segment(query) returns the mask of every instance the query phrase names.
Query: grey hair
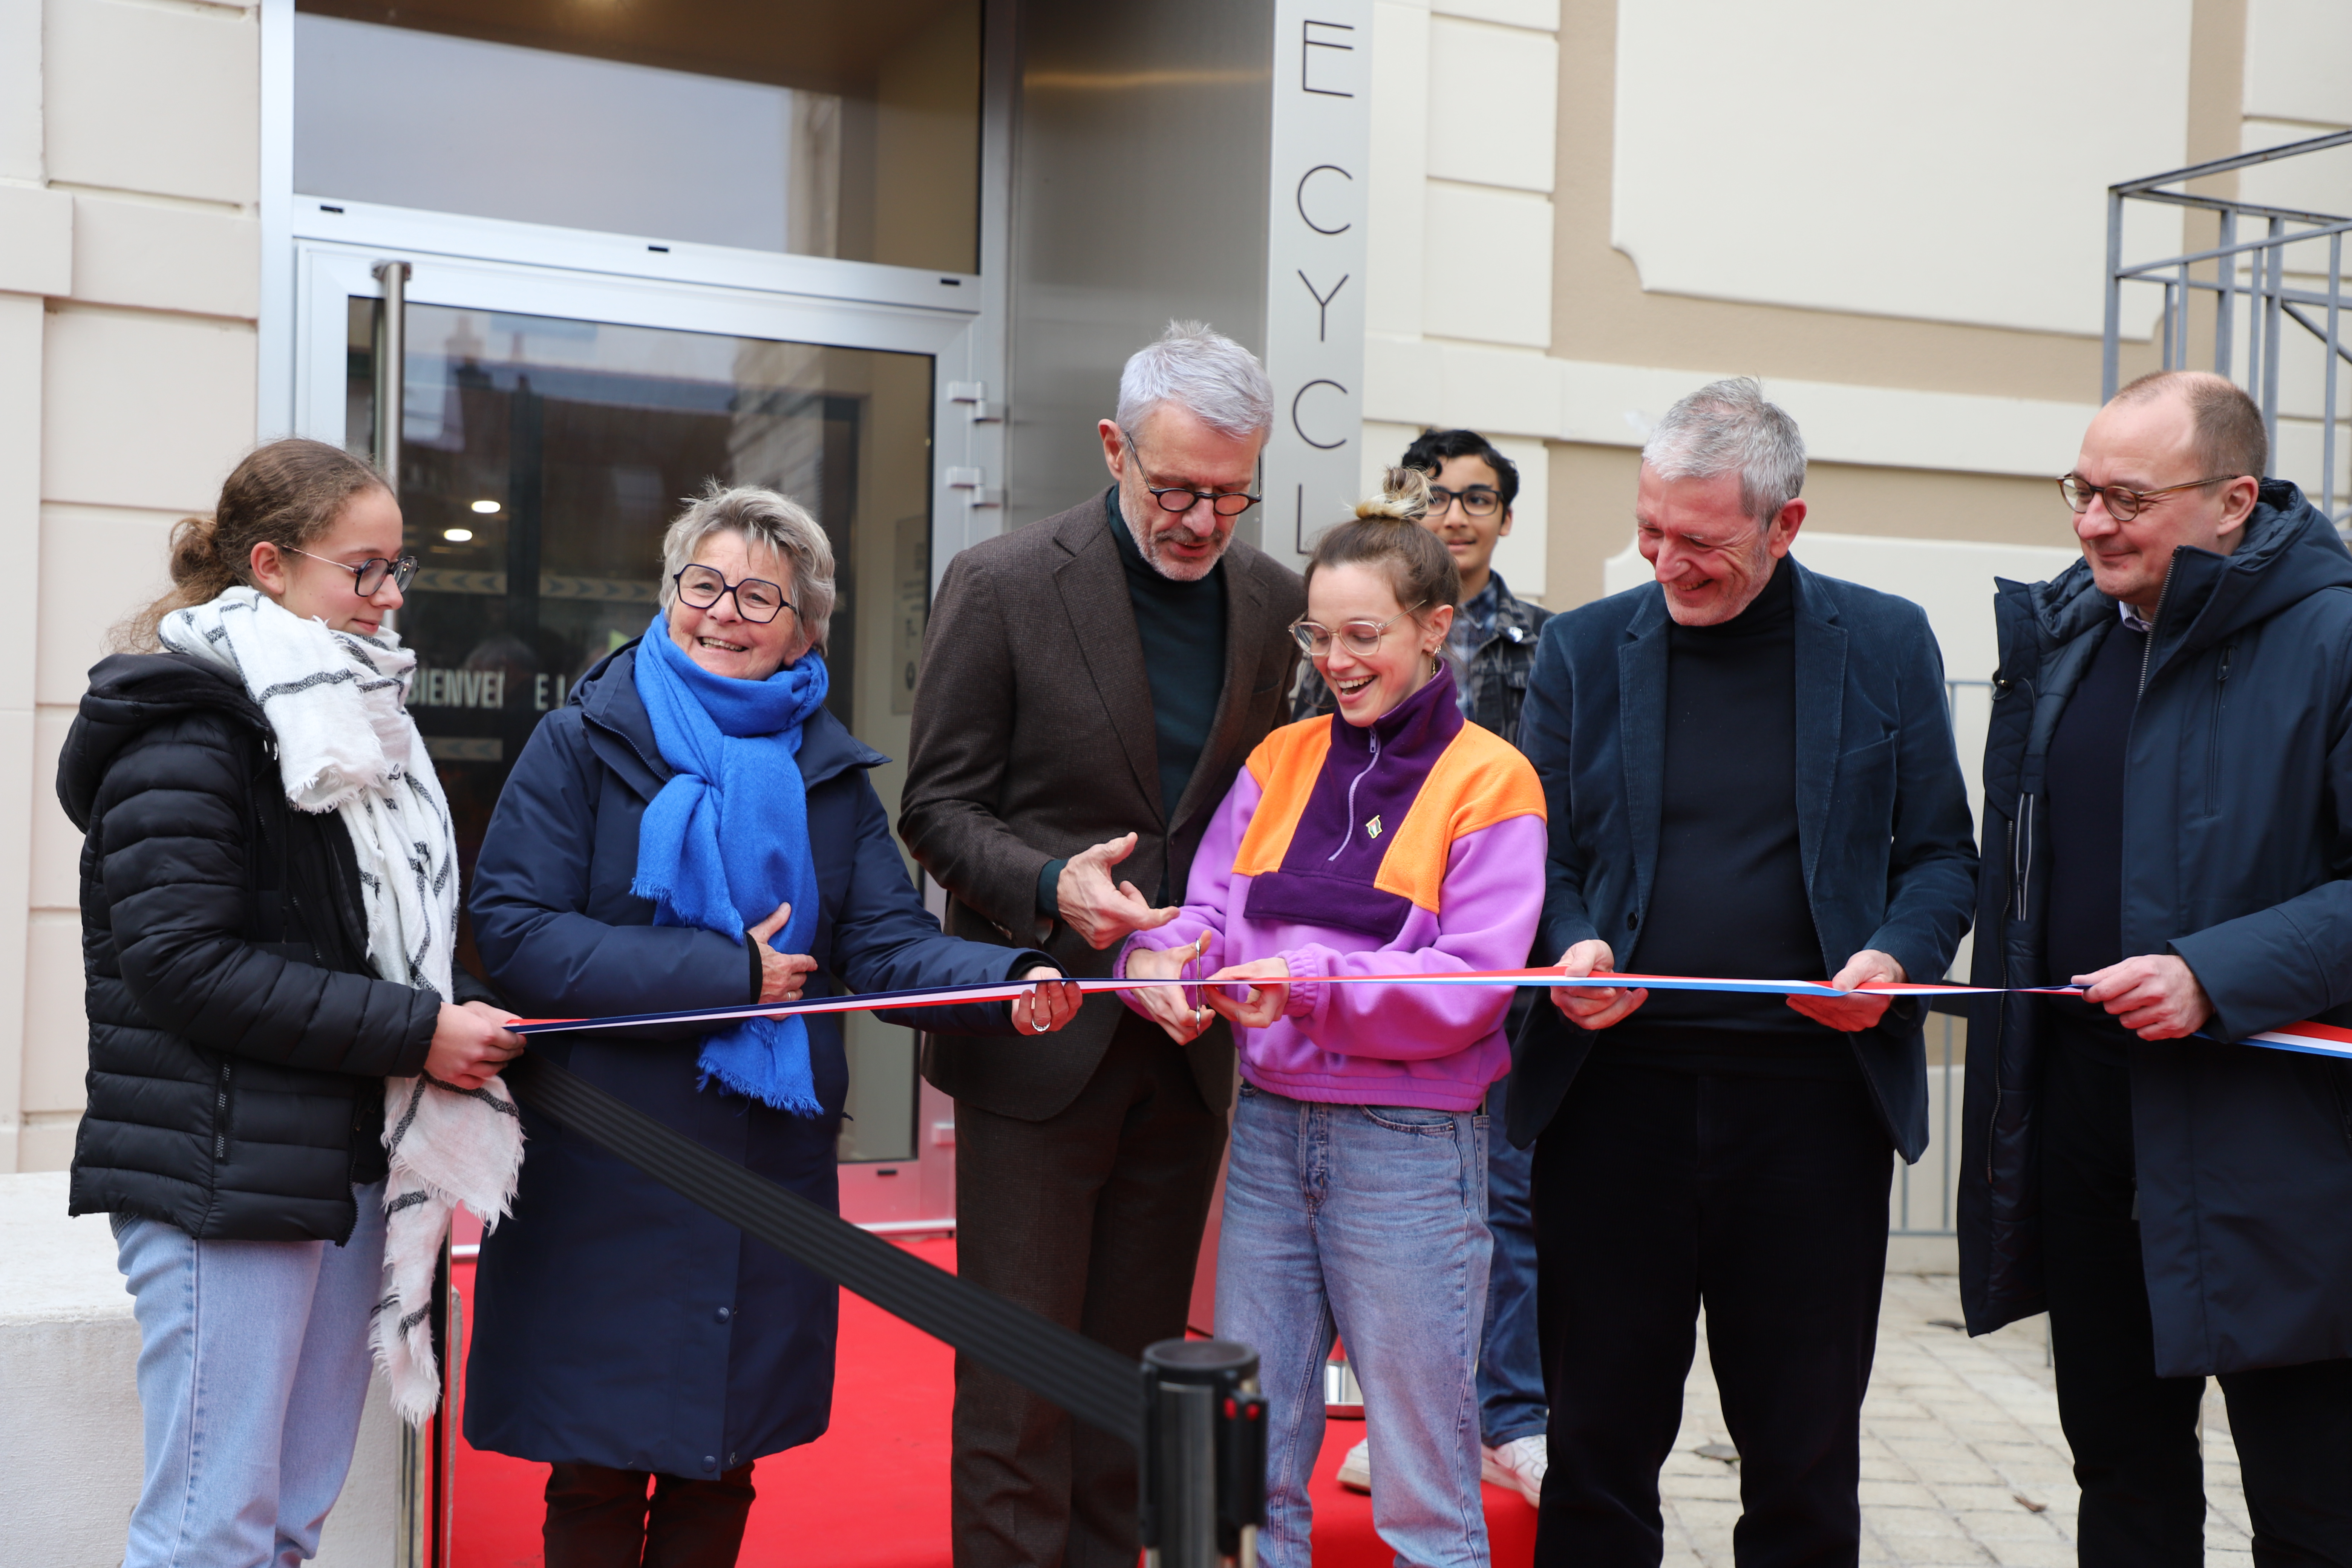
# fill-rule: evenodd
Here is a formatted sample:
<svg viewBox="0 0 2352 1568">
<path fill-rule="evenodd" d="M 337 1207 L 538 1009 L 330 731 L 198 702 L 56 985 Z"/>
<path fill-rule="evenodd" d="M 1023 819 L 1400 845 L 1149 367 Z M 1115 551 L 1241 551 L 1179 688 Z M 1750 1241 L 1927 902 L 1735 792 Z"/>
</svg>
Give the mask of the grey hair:
<svg viewBox="0 0 2352 1568">
<path fill-rule="evenodd" d="M 686 500 L 686 510 L 669 525 L 663 541 L 664 574 L 658 600 L 666 615 L 674 606 L 677 575 L 691 563 L 704 541 L 713 534 L 731 531 L 751 545 L 768 549 L 789 563 L 793 579 L 789 590 L 800 627 L 811 647 L 824 647 L 835 597 L 834 552 L 824 530 L 802 505 L 774 490 L 757 487 L 724 487 L 712 479 L 699 495 Z"/>
<path fill-rule="evenodd" d="M 1735 470 L 1739 474 L 1741 503 L 1746 512 L 1760 525 L 1769 524 L 1788 502 L 1801 495 L 1808 464 L 1804 444 L 1796 423 L 1783 409 L 1767 400 L 1758 381 L 1744 376 L 1717 380 L 1680 399 L 1663 417 L 1643 445 L 1642 461 L 1663 479 L 1711 479 Z"/>
<path fill-rule="evenodd" d="M 1160 338 L 1129 356 L 1121 374 L 1116 418 L 1121 429 L 1133 435 L 1140 422 L 1165 401 L 1181 405 L 1220 432 L 1236 438 L 1267 434 L 1272 426 L 1273 395 L 1270 383 L 1258 359 L 1240 344 L 1199 321 L 1171 321 Z"/>
</svg>

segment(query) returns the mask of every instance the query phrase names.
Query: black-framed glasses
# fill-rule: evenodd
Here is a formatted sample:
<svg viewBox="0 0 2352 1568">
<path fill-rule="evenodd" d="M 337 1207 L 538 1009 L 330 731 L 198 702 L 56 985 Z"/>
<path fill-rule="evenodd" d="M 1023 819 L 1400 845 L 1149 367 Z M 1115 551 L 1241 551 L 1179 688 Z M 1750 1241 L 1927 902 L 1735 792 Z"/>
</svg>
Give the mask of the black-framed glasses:
<svg viewBox="0 0 2352 1568">
<path fill-rule="evenodd" d="M 1457 491 L 1433 485 L 1428 489 L 1429 498 L 1428 517 L 1433 520 L 1442 518 L 1452 504 L 1458 502 L 1465 514 L 1475 519 L 1495 515 L 1501 508 L 1501 499 L 1498 492 L 1489 487 L 1479 485 Z"/>
<path fill-rule="evenodd" d="M 2056 480 L 2068 507 L 2078 515 L 2086 511 L 2094 497 L 2103 498 L 2109 515 L 2119 522 L 2131 521 L 2148 502 L 2173 492 L 2222 483 L 2242 476 L 2223 475 L 2145 490 L 2134 490 L 2118 486 L 2093 486 L 2077 474 L 2069 473 Z"/>
<path fill-rule="evenodd" d="M 1180 514 L 1188 512 L 1201 501 L 1207 501 L 1218 516 L 1235 517 L 1262 500 L 1260 495 L 1236 491 L 1216 491 L 1180 486 L 1156 487 L 1150 485 L 1146 478 L 1145 487 L 1162 510 Z M 1142 478 L 1142 465 L 1134 437 L 1121 428 L 1127 452 L 1138 463 L 1139 476 Z"/>
<path fill-rule="evenodd" d="M 395 589 L 404 593 L 419 567 L 418 558 L 412 554 L 404 554 L 395 559 L 370 558 L 356 566 L 289 547 L 280 547 L 288 552 L 323 562 L 352 573 L 355 578 L 354 592 L 359 598 L 371 598 L 380 592 L 389 577 Z"/>
<path fill-rule="evenodd" d="M 1303 619 L 1291 624 L 1288 629 L 1295 641 L 1310 658 L 1328 655 L 1335 641 L 1357 657 L 1368 657 L 1378 649 L 1387 630 L 1400 620 L 1414 614 L 1423 605 L 1419 604 L 1384 621 L 1356 620 L 1344 623 L 1335 631 L 1318 623 Z"/>
<path fill-rule="evenodd" d="M 688 565 L 672 576 L 680 601 L 699 610 L 714 607 L 721 597 L 732 593 L 740 616 L 750 623 L 763 624 L 772 622 L 782 609 L 798 610 L 779 584 L 763 579 L 748 578 L 730 584 L 716 568 L 697 563 Z"/>
</svg>

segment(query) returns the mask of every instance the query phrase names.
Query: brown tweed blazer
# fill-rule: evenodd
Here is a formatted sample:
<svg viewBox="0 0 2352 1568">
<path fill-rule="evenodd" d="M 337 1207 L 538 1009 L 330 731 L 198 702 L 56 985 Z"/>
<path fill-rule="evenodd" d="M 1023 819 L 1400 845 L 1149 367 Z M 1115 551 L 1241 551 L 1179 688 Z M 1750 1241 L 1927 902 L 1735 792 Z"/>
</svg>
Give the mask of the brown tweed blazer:
<svg viewBox="0 0 2352 1568">
<path fill-rule="evenodd" d="M 949 894 L 948 931 L 972 940 L 1044 947 L 1072 975 L 1108 974 L 1118 950 L 1097 952 L 1058 921 L 1047 925 L 1035 910 L 1036 882 L 1045 865 L 1132 830 L 1139 845 L 1116 873 L 1150 899 L 1166 879 L 1171 902 L 1181 902 L 1195 849 L 1244 761 L 1270 730 L 1285 721 L 1297 650 L 1285 629 L 1305 611 L 1299 575 L 1239 540 L 1223 556 L 1228 595 L 1225 679 L 1207 743 L 1171 821 L 1162 813 L 1150 681 L 1105 496 L 1081 505 L 962 551 L 950 565 L 931 610 L 914 703 L 910 759 L 898 827 L 909 851 Z M 941 1091 L 1003 1116 L 1041 1121 L 1066 1108 L 1095 1072 L 1125 1007 L 1116 995 L 1091 997 L 1070 1026 L 1054 1035 L 1016 1039 L 926 1036 L 922 1071 Z M 1229 1102 L 1234 1070 L 1232 1035 L 1222 1021 L 1188 1048 L 1194 1074 L 1213 1109 Z"/>
</svg>

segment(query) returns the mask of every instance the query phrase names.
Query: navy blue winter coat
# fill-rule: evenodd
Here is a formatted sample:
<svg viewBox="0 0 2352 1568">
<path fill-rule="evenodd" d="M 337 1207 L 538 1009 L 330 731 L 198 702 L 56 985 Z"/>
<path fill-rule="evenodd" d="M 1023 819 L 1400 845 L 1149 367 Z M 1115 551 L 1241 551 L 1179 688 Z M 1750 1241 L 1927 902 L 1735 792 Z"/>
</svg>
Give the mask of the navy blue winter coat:
<svg viewBox="0 0 2352 1568">
<path fill-rule="evenodd" d="M 2158 604 L 2130 731 L 2122 801 L 2124 954 L 2175 953 L 2189 964 L 2216 1008 L 2200 1038 L 2138 1044 L 2129 1051 L 2139 1227 L 2159 1376 L 2198 1375 L 2352 1356 L 2352 1063 L 2224 1042 L 2299 1019 L 2352 1024 L 2352 563 L 2327 521 L 2289 482 L 2267 481 L 2234 553 L 2178 550 Z M 1975 984 L 2008 987 L 2066 982 L 2043 971 L 2049 848 L 2043 797 L 2046 751 L 2066 703 L 2119 614 L 2080 562 L 2049 583 L 1997 584 L 2000 659 L 1988 743 Z M 2048 1005 L 2013 994 L 1981 1009 L 1969 1042 L 1960 1215 L 1961 1288 L 1969 1331 L 1981 1333 L 2043 1310 L 2036 1103 Z"/>
<path fill-rule="evenodd" d="M 1808 900 L 1829 974 L 1864 948 L 1890 953 L 1915 981 L 1940 979 L 1966 931 L 1977 856 L 1943 682 L 1940 653 L 1923 610 L 1909 601 L 1818 574 L 1786 557 L 1778 569 L 1793 573 L 1797 826 Z M 1671 618 L 1655 583 L 1553 616 L 1543 626 L 1518 740 L 1545 785 L 1551 845 L 1540 946 L 1550 962 L 1577 942 L 1600 937 L 1620 953 L 1632 950 L 1658 861 Z M 1891 1142 L 1906 1162 L 1917 1160 L 1929 1137 L 1921 1004 L 1892 1003 L 1879 1025 L 1847 1037 Z M 1591 1048 L 1592 1037 L 1549 1005 L 1536 1006 L 1517 1042 L 1507 1132 L 1514 1144 L 1530 1143 L 1551 1120 Z"/>
<path fill-rule="evenodd" d="M 464 1427 L 474 1447 L 520 1457 L 705 1477 L 820 1436 L 829 1422 L 837 1316 L 836 1289 L 552 1121 L 525 1110 L 526 1151 L 514 1215 L 486 1239 L 479 1258 Z M 531 736 L 500 796 L 474 876 L 468 909 L 488 973 L 511 1007 L 526 1016 L 589 1016 L 741 1004 L 757 999 L 756 965 L 747 944 L 707 931 L 651 925 L 653 905 L 631 893 L 643 810 L 670 775 L 634 680 L 635 643 L 599 664 Z M 823 710 L 807 722 L 799 756 L 822 901 L 806 995 L 1003 980 L 1049 960 L 1041 953 L 947 938 L 919 900 L 865 770 L 886 762 Z M 539 1036 L 533 1047 L 675 1129 L 827 1208 L 838 1208 L 835 1144 L 848 1078 L 837 1016 L 807 1020 L 814 1082 L 825 1116 L 802 1120 L 697 1083 L 701 1033 Z M 1007 1005 L 999 1003 L 891 1018 L 926 1030 L 1013 1035 Z"/>
</svg>

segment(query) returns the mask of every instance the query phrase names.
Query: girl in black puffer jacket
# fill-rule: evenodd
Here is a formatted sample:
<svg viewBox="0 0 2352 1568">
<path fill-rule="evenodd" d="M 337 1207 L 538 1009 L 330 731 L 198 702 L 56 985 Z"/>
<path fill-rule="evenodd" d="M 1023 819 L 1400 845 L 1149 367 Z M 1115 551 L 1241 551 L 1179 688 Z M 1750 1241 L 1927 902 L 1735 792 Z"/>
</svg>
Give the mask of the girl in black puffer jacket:
<svg viewBox="0 0 2352 1568">
<path fill-rule="evenodd" d="M 90 1065 L 72 1173 L 72 1213 L 109 1212 L 143 1337 L 138 1376 L 145 1426 L 145 1486 L 131 1521 L 126 1567 L 308 1559 L 348 1468 L 369 1375 L 370 1316 L 383 1292 L 385 1079 L 429 1079 L 478 1089 L 521 1045 L 480 987 L 450 964 L 456 900 L 454 848 L 439 786 L 401 701 L 415 658 L 381 628 L 410 572 L 397 505 L 373 469 L 325 443 L 288 439 L 257 449 L 228 478 L 215 518 L 186 520 L 173 533 L 173 593 L 123 628 L 121 652 L 99 663 L 60 760 L 59 799 L 87 837 L 80 864 Z"/>
</svg>

